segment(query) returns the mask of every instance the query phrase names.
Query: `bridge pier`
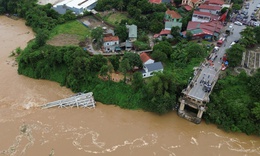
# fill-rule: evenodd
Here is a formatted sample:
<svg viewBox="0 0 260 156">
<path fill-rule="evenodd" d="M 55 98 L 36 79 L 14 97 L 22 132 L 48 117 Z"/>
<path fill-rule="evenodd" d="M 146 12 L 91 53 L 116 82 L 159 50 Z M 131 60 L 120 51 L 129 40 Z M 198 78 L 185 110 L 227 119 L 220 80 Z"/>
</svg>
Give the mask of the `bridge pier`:
<svg viewBox="0 0 260 156">
<path fill-rule="evenodd" d="M 180 106 L 178 110 L 178 115 L 183 118 L 187 119 L 187 120 L 192 122 L 198 124 L 201 122 L 203 113 L 206 111 L 205 108 L 204 103 L 203 105 L 202 101 L 195 101 L 195 99 L 182 98 L 181 100 L 180 98 Z M 197 114 L 193 112 L 186 110 L 185 111 L 185 106 L 188 106 L 194 109 L 198 110 Z"/>
</svg>

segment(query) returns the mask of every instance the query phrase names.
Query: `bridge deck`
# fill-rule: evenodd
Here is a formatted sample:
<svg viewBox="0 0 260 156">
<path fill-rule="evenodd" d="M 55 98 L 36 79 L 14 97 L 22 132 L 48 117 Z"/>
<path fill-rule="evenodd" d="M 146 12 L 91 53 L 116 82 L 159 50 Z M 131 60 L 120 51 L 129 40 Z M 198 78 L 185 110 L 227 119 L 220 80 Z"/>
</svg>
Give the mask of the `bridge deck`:
<svg viewBox="0 0 260 156">
<path fill-rule="evenodd" d="M 42 106 L 42 110 L 43 109 L 54 107 L 61 107 L 59 108 L 66 107 L 84 107 L 82 108 L 91 107 L 95 107 L 95 102 L 92 91 L 88 93 L 80 93 L 68 98 L 63 99 L 48 103 Z"/>
</svg>

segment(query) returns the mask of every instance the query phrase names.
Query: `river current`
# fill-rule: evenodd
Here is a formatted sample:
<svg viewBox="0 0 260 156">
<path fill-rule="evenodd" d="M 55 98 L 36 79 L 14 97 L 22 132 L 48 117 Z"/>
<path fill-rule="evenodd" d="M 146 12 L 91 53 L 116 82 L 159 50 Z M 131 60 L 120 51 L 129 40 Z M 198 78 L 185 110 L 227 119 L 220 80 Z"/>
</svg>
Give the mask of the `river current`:
<svg viewBox="0 0 260 156">
<path fill-rule="evenodd" d="M 260 138 L 256 136 L 249 136 L 239 133 L 227 133 L 219 129 L 213 124 L 208 125 L 203 122 L 197 125 L 178 117 L 174 111 L 162 116 L 157 115 L 139 110 L 135 111 L 122 109 L 113 105 L 105 105 L 98 102 L 95 109 L 59 108 L 55 108 L 42 110 L 38 106 L 49 102 L 67 97 L 73 94 L 70 90 L 54 82 L 33 79 L 17 74 L 17 65 L 13 57 L 9 57 L 12 51 L 19 47 L 24 48 L 29 40 L 33 39 L 34 35 L 31 29 L 25 26 L 24 20 L 14 20 L 0 15 L 0 123 L 0 155 L 21 156 L 45 156 L 49 155 L 62 156 L 69 156 L 73 155 L 78 156 L 88 155 L 129 156 L 185 156 L 189 155 L 200 156 L 255 156 L 260 155 Z"/>
</svg>

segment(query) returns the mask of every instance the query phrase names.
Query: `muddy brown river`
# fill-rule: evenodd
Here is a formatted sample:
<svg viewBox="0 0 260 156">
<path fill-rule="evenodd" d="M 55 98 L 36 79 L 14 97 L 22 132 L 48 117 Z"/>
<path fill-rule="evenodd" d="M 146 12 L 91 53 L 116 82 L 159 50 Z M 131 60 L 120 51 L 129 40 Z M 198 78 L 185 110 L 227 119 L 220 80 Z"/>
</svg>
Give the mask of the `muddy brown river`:
<svg viewBox="0 0 260 156">
<path fill-rule="evenodd" d="M 203 122 L 197 125 L 180 118 L 173 112 L 160 116 L 148 112 L 125 110 L 112 105 L 105 105 L 98 103 L 96 109 L 56 108 L 41 110 L 38 106 L 48 102 L 67 97 L 73 93 L 69 89 L 62 87 L 58 84 L 50 81 L 33 79 L 17 74 L 17 66 L 13 58 L 9 57 L 12 51 L 18 47 L 24 48 L 28 41 L 32 39 L 34 35 L 31 29 L 25 26 L 24 21 L 20 20 L 14 20 L 0 15 L 0 123 L 0 155 L 21 156 L 47 156 L 51 155 L 60 156 L 82 156 L 87 155 L 130 156 L 186 156 L 190 155 L 197 156 L 255 156 L 260 155 L 260 138 L 256 136 L 249 136 L 239 133 L 226 133 L 219 129 L 214 125 L 207 125 Z"/>
</svg>

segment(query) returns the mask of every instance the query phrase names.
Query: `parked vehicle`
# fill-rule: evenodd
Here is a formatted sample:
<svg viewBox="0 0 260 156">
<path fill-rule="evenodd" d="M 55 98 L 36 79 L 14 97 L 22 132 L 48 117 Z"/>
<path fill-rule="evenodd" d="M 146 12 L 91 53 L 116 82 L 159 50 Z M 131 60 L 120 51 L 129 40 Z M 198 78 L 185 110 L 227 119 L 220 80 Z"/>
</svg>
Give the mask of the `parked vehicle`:
<svg viewBox="0 0 260 156">
<path fill-rule="evenodd" d="M 233 23 L 240 26 L 244 25 L 240 22 L 238 21 L 237 21 Z"/>
</svg>

